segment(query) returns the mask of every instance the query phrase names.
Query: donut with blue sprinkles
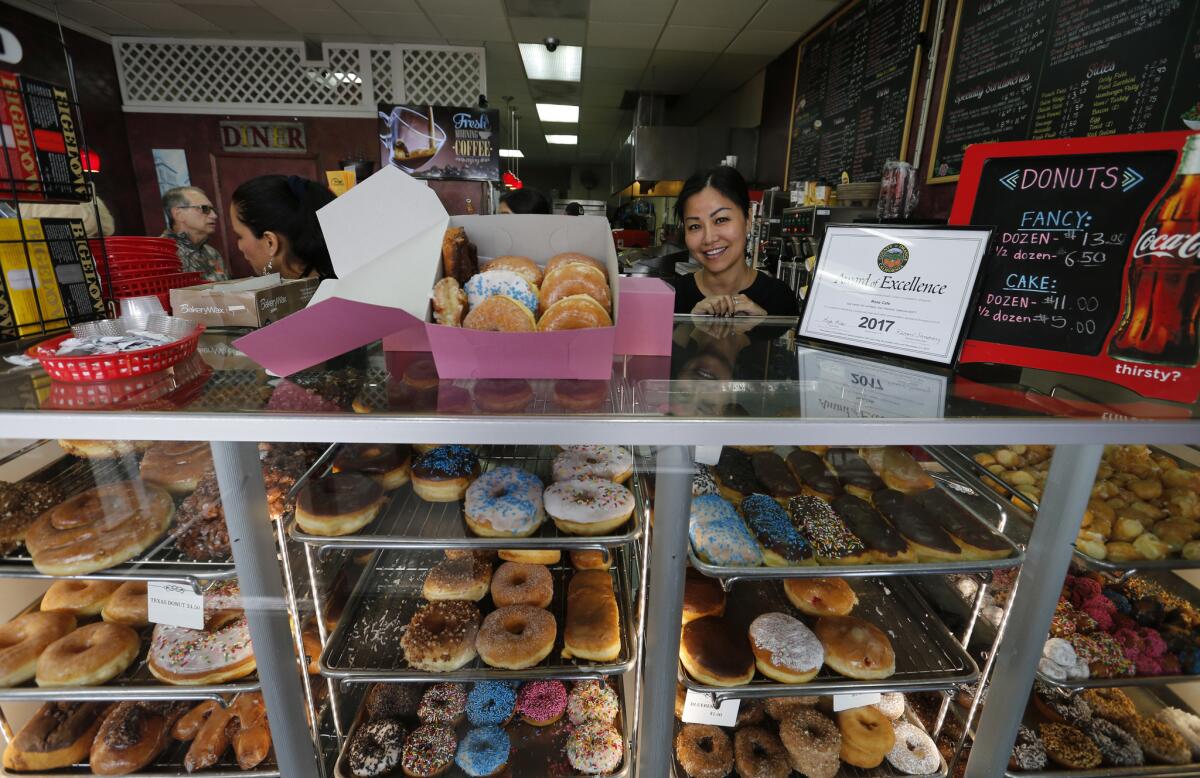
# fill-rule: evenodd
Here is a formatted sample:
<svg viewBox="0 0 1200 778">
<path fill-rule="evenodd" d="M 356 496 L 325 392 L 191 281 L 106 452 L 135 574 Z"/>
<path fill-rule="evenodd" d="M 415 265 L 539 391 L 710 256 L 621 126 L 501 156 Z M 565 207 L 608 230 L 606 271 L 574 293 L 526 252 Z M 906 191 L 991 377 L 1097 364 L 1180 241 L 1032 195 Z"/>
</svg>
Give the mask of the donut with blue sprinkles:
<svg viewBox="0 0 1200 778">
<path fill-rule="evenodd" d="M 692 501 L 689 529 L 689 538 L 694 550 L 702 559 L 710 564 L 722 566 L 759 566 L 764 562 L 760 548 L 731 503 L 720 496 L 711 494 L 694 497 Z"/>
<path fill-rule="evenodd" d="M 473 777 L 492 776 L 501 772 L 507 765 L 511 749 L 510 738 L 504 730 L 495 725 L 473 729 L 459 742 L 454 762 L 465 774 Z"/>
<path fill-rule="evenodd" d="M 523 304 L 532 311 L 538 310 L 538 289 L 515 272 L 506 270 L 489 270 L 475 275 L 466 282 L 465 289 L 470 307 L 474 308 L 488 298 L 497 295 L 503 295 Z"/>
<path fill-rule="evenodd" d="M 784 566 L 816 564 L 812 548 L 796 529 L 786 512 L 775 499 L 765 494 L 755 493 L 743 499 L 741 509 L 746 524 L 762 548 L 765 562 L 768 566 Z"/>
<path fill-rule="evenodd" d="M 482 681 L 475 684 L 467 697 L 466 715 L 472 724 L 478 726 L 503 726 L 512 719 L 516 707 L 517 693 L 512 683 L 500 681 Z"/>
</svg>

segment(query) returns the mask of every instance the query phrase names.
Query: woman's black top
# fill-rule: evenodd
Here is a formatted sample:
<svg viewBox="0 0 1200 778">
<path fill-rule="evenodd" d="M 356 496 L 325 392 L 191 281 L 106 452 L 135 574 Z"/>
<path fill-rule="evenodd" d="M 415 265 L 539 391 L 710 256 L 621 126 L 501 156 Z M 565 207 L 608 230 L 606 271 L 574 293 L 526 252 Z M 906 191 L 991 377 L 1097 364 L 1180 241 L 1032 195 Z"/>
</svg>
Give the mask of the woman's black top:
<svg viewBox="0 0 1200 778">
<path fill-rule="evenodd" d="M 759 270 L 752 284 L 740 293 L 765 310 L 767 316 L 783 316 L 798 317 L 800 313 L 796 294 L 783 283 Z M 675 289 L 675 302 L 674 313 L 679 314 L 689 314 L 692 310 L 705 296 L 698 288 L 694 273 L 675 279 L 673 284 Z"/>
</svg>

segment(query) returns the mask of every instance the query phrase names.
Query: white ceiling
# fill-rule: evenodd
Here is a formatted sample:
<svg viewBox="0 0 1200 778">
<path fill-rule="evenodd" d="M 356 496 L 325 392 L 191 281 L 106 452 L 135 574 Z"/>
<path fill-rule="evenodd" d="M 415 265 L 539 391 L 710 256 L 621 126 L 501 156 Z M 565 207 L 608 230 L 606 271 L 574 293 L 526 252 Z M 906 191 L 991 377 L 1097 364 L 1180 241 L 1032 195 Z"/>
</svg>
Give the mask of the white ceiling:
<svg viewBox="0 0 1200 778">
<path fill-rule="evenodd" d="M 520 144 L 529 162 L 600 162 L 609 160 L 631 125 L 631 113 L 618 108 L 627 89 L 687 96 L 688 116 L 677 117 L 681 122 L 698 119 L 787 48 L 838 4 L 839 0 L 395 0 L 56 0 L 29 0 L 48 9 L 56 6 L 65 18 L 113 35 L 228 37 L 281 39 L 316 38 L 323 41 L 400 42 L 485 46 L 490 106 L 504 108 L 503 96 L 511 96 L 520 116 Z M 519 57 L 517 42 L 540 42 L 550 34 L 567 44 L 584 45 L 582 84 L 528 81 Z M 546 132 L 575 132 L 575 125 L 542 124 L 537 118 L 535 101 L 580 104 L 579 147 L 550 146 L 542 140 Z"/>
</svg>

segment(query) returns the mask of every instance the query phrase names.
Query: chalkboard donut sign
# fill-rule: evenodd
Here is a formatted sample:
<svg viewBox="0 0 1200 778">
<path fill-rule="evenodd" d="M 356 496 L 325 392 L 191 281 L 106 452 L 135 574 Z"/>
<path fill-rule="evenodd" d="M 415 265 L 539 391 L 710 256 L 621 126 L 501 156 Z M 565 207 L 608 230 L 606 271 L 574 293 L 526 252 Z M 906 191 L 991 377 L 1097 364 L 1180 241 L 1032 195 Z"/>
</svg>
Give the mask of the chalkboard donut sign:
<svg viewBox="0 0 1200 778">
<path fill-rule="evenodd" d="M 964 362 L 987 362 L 1055 370 L 1104 380 L 1130 388 L 1146 397 L 1191 403 L 1200 395 L 1200 133 L 1171 132 L 1119 136 L 974 145 L 967 152 L 949 223 L 996 225 L 980 293 L 960 359 Z"/>
</svg>

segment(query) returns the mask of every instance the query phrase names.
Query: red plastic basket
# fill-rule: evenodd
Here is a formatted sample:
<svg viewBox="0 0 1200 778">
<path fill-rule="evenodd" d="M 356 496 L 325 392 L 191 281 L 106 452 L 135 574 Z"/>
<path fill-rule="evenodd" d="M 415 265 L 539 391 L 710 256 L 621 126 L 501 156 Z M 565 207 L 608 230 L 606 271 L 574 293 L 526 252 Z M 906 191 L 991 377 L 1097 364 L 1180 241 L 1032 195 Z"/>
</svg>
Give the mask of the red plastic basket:
<svg viewBox="0 0 1200 778">
<path fill-rule="evenodd" d="M 86 383 L 50 381 L 48 394 L 40 407 L 46 410 L 77 410 L 180 409 L 195 399 L 215 370 L 196 353 L 174 365 L 172 370 L 109 381 L 99 381 Z"/>
<path fill-rule="evenodd" d="M 32 355 L 39 360 L 43 368 L 51 378 L 60 381 L 80 383 L 85 382 L 108 381 L 153 373 L 172 366 L 196 352 L 199 337 L 206 327 L 199 323 L 190 334 L 179 340 L 153 348 L 112 354 L 65 357 L 56 356 L 58 345 L 74 335 L 68 332 L 39 344 L 32 349 Z"/>
<path fill-rule="evenodd" d="M 169 294 L 170 289 L 195 285 L 203 282 L 204 278 L 203 273 L 197 272 L 173 273 L 163 275 L 145 276 L 123 279 L 119 281 L 114 280 L 113 284 L 115 295 L 119 297 L 128 297 Z"/>
</svg>

